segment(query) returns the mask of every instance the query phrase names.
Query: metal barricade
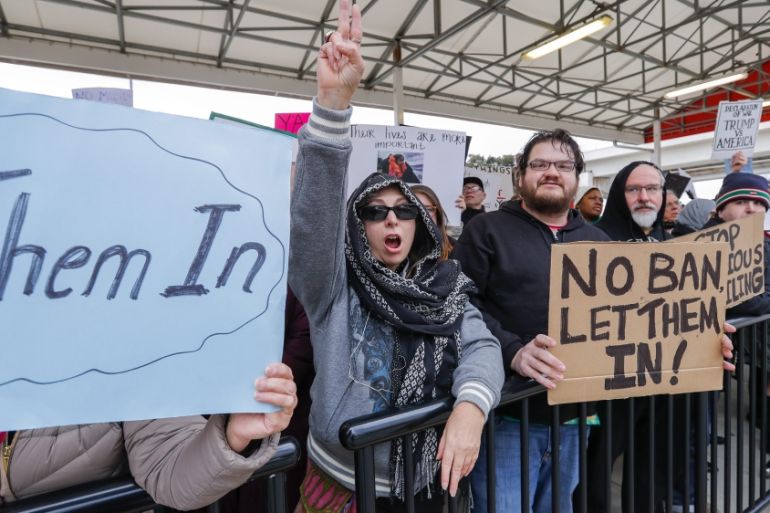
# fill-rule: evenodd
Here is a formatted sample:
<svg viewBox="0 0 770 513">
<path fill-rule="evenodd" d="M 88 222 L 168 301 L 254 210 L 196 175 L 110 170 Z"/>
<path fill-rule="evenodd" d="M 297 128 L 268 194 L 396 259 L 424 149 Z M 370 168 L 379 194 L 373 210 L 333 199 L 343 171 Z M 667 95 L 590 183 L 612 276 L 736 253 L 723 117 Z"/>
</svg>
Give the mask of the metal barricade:
<svg viewBox="0 0 770 513">
<path fill-rule="evenodd" d="M 644 397 L 627 400 L 628 420 L 613 427 L 610 403 L 601 419 L 604 434 L 609 438 L 613 429 L 628 430 L 622 466 L 614 461 L 609 450 L 603 464 L 607 468 L 606 482 L 600 483 L 607 512 L 639 513 L 638 503 L 645 498 L 649 511 L 714 513 L 759 512 L 770 505 L 767 480 L 770 476 L 770 468 L 766 468 L 770 419 L 770 410 L 766 393 L 768 382 L 768 331 L 770 327 L 770 315 L 731 320 L 738 330 L 733 336 L 737 369 L 733 376 L 725 373 L 723 392 L 716 392 Z M 374 445 L 401 437 L 405 446 L 405 489 L 412 489 L 414 481 L 412 462 L 406 458 L 410 451 L 411 434 L 447 422 L 453 403 L 452 399 L 448 398 L 418 406 L 360 417 L 348 421 L 340 428 L 340 442 L 355 453 L 356 495 L 359 513 L 375 513 Z M 545 391 L 542 386 L 516 380 L 503 391 L 501 406 L 521 402 L 523 415 L 521 420 L 522 478 L 520 496 L 523 511 L 529 511 L 528 441 L 525 435 L 529 429 L 528 399 Z M 552 480 L 554 513 L 558 513 L 558 498 L 560 491 L 558 465 L 559 429 L 559 408 L 554 406 L 551 424 L 554 469 Z M 589 481 L 586 463 L 586 404 L 580 407 L 579 434 L 579 473 L 581 485 Z M 487 474 L 488 513 L 495 512 L 494 496 L 497 492 L 494 451 L 488 451 Z M 585 485 L 579 486 L 572 498 L 575 512 L 592 511 Z M 616 474 L 623 470 L 626 490 L 618 501 L 612 480 L 612 469 Z M 484 431 L 488 447 L 494 447 L 495 430 L 494 413 L 491 413 Z M 644 417 L 645 432 L 637 435 L 636 412 L 639 408 L 646 410 Z M 405 499 L 405 511 L 415 512 L 414 498 L 408 495 Z M 635 489 L 634 483 L 642 477 L 647 488 Z M 449 512 L 457 508 L 456 500 L 449 500 Z"/>
<path fill-rule="evenodd" d="M 155 503 L 150 496 L 129 477 L 115 479 L 86 484 L 10 503 L 0 507 L 0 513 L 131 513 L 151 510 L 161 513 L 169 509 Z M 267 479 L 268 499 L 268 513 L 286 513 L 286 506 L 284 488 L 286 472 L 295 466 L 300 456 L 300 446 L 293 437 L 286 437 L 281 439 L 276 452 L 270 461 L 253 474 L 249 481 L 260 479 Z M 208 512 L 215 513 L 220 509 L 216 503 L 208 507 Z"/>
</svg>

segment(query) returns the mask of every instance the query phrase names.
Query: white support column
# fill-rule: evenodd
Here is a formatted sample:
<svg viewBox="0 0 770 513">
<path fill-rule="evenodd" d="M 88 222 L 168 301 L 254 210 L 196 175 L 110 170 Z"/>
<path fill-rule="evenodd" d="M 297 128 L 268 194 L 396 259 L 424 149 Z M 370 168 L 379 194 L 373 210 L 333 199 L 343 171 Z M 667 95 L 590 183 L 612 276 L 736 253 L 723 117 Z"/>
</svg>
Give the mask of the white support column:
<svg viewBox="0 0 770 513">
<path fill-rule="evenodd" d="M 659 168 L 661 165 L 661 126 L 659 106 L 654 109 L 653 134 L 653 140 L 654 146 L 653 161 Z"/>
<path fill-rule="evenodd" d="M 401 49 L 400 42 L 397 42 L 393 55 L 395 67 L 393 74 L 393 100 L 394 124 L 398 126 L 404 124 L 404 108 L 403 85 L 403 68 L 397 65 L 401 62 Z"/>
</svg>

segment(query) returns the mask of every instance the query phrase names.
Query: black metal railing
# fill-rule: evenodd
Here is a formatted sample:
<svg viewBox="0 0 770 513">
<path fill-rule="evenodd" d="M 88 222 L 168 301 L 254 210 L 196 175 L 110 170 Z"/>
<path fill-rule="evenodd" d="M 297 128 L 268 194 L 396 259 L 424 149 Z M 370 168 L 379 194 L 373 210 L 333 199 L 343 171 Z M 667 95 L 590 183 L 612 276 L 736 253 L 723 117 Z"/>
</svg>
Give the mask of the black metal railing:
<svg viewBox="0 0 770 513">
<path fill-rule="evenodd" d="M 609 449 L 603 463 L 607 471 L 604 483 L 599 483 L 606 511 L 638 512 L 641 501 L 646 505 L 644 511 L 663 511 L 730 512 L 757 512 L 770 505 L 767 480 L 770 476 L 770 468 L 766 468 L 770 409 L 766 392 L 768 381 L 768 331 L 770 327 L 770 315 L 731 320 L 738 330 L 734 337 L 737 371 L 732 375 L 725 374 L 723 392 L 653 396 L 627 400 L 628 424 L 613 427 L 628 430 L 622 467 L 614 462 Z M 355 453 L 356 495 L 359 513 L 375 513 L 374 445 L 402 437 L 406 455 L 410 452 L 411 433 L 445 424 L 454 402 L 447 398 L 426 404 L 401 410 L 364 416 L 346 422 L 340 429 L 341 444 Z M 529 511 L 528 459 L 529 399 L 546 391 L 541 385 L 515 380 L 506 385 L 500 405 L 521 403 L 522 483 L 519 493 L 523 511 Z M 555 469 L 552 473 L 553 513 L 559 513 L 559 408 L 554 406 L 551 422 L 552 459 Z M 586 408 L 584 403 L 580 409 L 579 434 L 579 475 L 581 483 L 588 483 Z M 494 512 L 497 487 L 495 472 L 495 451 L 489 450 L 487 461 L 487 480 L 488 512 Z M 603 436 L 609 437 L 613 431 L 612 400 L 600 407 Z M 579 486 L 572 498 L 574 511 L 591 511 L 586 486 Z M 613 470 L 624 472 L 622 500 L 616 500 L 611 478 Z M 495 424 L 492 412 L 485 429 L 487 447 L 494 447 Z M 636 408 L 646 409 L 646 429 L 637 437 Z M 405 511 L 415 512 L 414 497 L 406 496 Z M 412 489 L 414 482 L 412 471 L 405 474 L 405 489 Z M 456 511 L 458 501 L 449 498 L 449 511 Z M 716 422 L 721 403 L 723 422 Z M 645 482 L 644 486 L 634 487 L 637 481 Z M 405 460 L 405 468 L 410 469 L 411 464 Z"/>
<path fill-rule="evenodd" d="M 615 465 L 609 453 L 603 463 L 607 471 L 601 486 L 606 511 L 637 512 L 640 499 L 652 497 L 645 510 L 652 512 L 659 506 L 666 512 L 676 511 L 675 500 L 681 502 L 681 511 L 712 512 L 758 512 L 770 506 L 768 455 L 770 430 L 770 408 L 767 398 L 770 315 L 731 320 L 739 330 L 734 336 L 737 369 L 733 375 L 725 374 L 723 391 L 719 392 L 659 396 L 631 399 L 628 404 L 628 424 L 613 427 L 629 430 L 622 466 Z M 414 481 L 410 434 L 446 423 L 454 402 L 447 398 L 418 406 L 351 419 L 340 428 L 340 439 L 343 445 L 355 453 L 356 499 L 360 513 L 374 513 L 375 505 L 374 446 L 401 437 L 405 446 L 405 489 L 412 489 Z M 127 513 L 152 509 L 162 513 L 163 509 L 129 478 L 90 484 L 9 504 L 0 508 L 0 513 Z M 544 392 L 544 387 L 519 379 L 509 382 L 503 392 L 500 405 L 521 404 L 522 483 L 519 493 L 523 511 L 529 511 L 528 461 L 529 400 Z M 268 480 L 268 512 L 285 512 L 284 472 L 294 466 L 299 456 L 299 444 L 290 438 L 282 440 L 277 455 L 251 478 Z M 551 422 L 552 457 L 555 470 L 552 475 L 553 513 L 559 513 L 559 434 L 560 408 L 553 407 Z M 579 411 L 579 476 L 581 484 L 589 482 L 586 460 L 587 406 L 582 404 Z M 495 472 L 495 451 L 489 450 L 487 461 L 488 512 L 494 512 L 497 487 Z M 592 511 L 586 487 L 580 485 L 573 496 L 573 506 L 577 512 Z M 613 432 L 612 401 L 603 406 L 601 422 L 607 437 Z M 647 408 L 647 430 L 638 437 L 633 419 L 637 408 Z M 610 476 L 621 469 L 626 490 L 619 502 Z M 493 411 L 484 430 L 487 447 L 494 448 L 495 416 Z M 407 493 L 405 511 L 415 512 L 414 498 Z M 641 477 L 646 477 L 647 488 L 636 489 L 635 482 Z M 458 511 L 458 499 L 449 499 L 448 511 Z M 219 510 L 215 503 L 208 510 L 213 513 Z M 640 456 L 646 457 L 644 466 L 639 464 Z M 658 487 L 662 475 L 665 482 Z"/>
<path fill-rule="evenodd" d="M 125 477 L 86 484 L 10 503 L 0 507 L 0 513 L 131 513 L 152 510 L 159 513 L 169 510 L 163 506 L 157 505 L 148 494 L 129 477 Z M 284 489 L 286 472 L 295 466 L 300 456 L 300 446 L 293 437 L 283 437 L 280 442 L 276 452 L 270 461 L 253 474 L 249 480 L 265 479 L 267 483 L 268 513 L 286 513 L 286 505 Z M 207 508 L 207 512 L 214 513 L 219 512 L 219 506 L 216 502 Z"/>
</svg>

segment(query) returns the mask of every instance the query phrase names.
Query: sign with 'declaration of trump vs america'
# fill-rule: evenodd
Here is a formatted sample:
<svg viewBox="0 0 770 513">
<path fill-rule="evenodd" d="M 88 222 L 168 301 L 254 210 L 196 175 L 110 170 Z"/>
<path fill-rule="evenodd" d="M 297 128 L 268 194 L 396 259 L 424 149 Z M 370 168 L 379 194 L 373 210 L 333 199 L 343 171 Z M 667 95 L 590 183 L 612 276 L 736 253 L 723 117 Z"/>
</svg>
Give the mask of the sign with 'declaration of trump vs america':
<svg viewBox="0 0 770 513">
<path fill-rule="evenodd" d="M 0 89 L 0 236 L 4 237 L 0 251 L 0 354 L 0 431 L 54 425 L 144 419 L 216 412 L 270 411 L 273 407 L 253 401 L 253 384 L 270 362 L 281 361 L 288 248 L 288 215 L 291 138 L 286 135 L 84 101 L 58 99 Z"/>
<path fill-rule="evenodd" d="M 758 131 L 762 113 L 762 106 L 763 100 L 754 100 L 731 102 L 720 101 L 719 105 L 711 159 L 729 159 L 736 151 L 741 151 L 747 156 L 752 156 L 755 148 Z"/>
</svg>

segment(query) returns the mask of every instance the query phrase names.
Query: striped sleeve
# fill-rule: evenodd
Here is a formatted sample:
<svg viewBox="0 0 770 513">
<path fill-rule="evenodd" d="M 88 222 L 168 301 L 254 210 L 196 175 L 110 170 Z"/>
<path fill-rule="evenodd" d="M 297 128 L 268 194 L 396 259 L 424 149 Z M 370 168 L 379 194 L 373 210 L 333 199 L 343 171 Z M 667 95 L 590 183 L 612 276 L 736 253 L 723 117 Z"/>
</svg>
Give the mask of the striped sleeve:
<svg viewBox="0 0 770 513">
<path fill-rule="evenodd" d="M 492 392 L 486 385 L 479 381 L 466 381 L 459 389 L 456 400 L 456 403 L 463 401 L 469 402 L 479 407 L 484 414 L 485 422 L 489 412 L 493 407 L 495 403 L 495 396 Z"/>
<path fill-rule="evenodd" d="M 349 136 L 352 108 L 348 107 L 346 110 L 340 111 L 327 109 L 319 105 L 315 97 L 313 100 L 313 111 L 305 128 L 314 136 L 326 139 L 338 140 L 347 139 Z"/>
</svg>

